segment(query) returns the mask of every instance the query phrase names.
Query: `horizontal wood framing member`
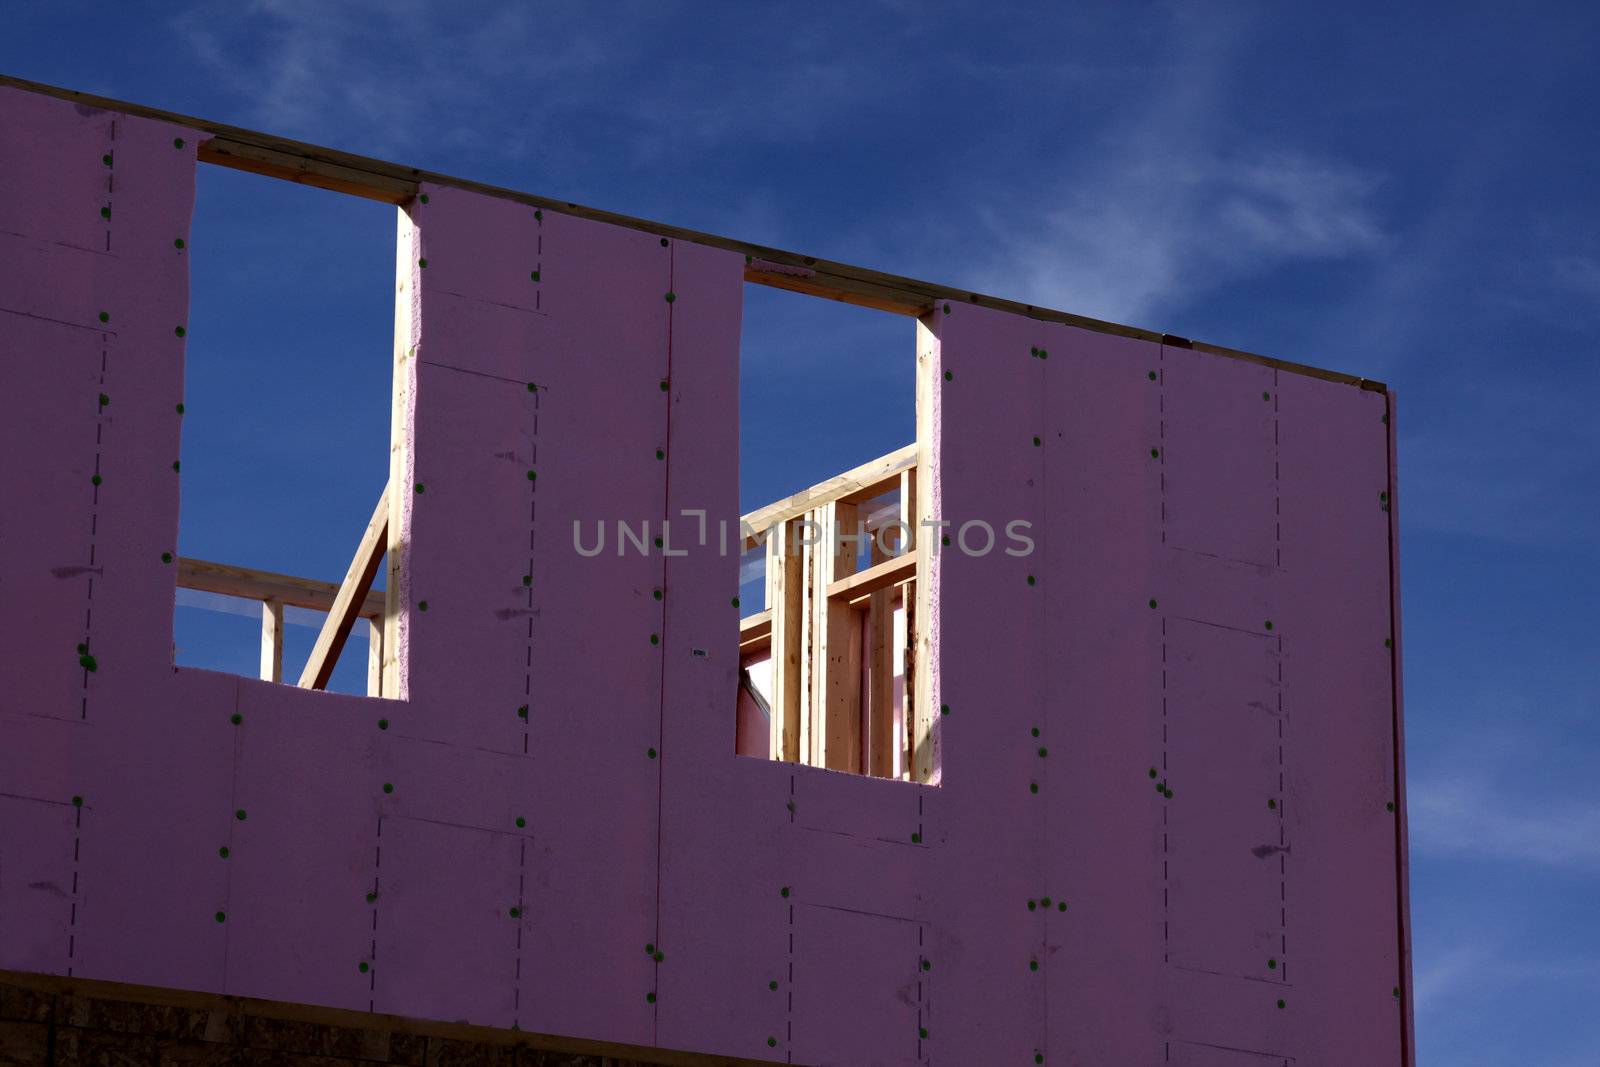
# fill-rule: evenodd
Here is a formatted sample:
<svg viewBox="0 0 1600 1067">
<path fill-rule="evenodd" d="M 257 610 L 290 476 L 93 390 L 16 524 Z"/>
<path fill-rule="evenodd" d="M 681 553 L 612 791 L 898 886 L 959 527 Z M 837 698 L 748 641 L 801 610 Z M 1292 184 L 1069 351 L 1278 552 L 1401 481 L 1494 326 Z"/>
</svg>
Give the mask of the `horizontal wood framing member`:
<svg viewBox="0 0 1600 1067">
<path fill-rule="evenodd" d="M 0 74 L 0 85 L 149 119 L 187 126 L 212 135 L 198 150 L 202 161 L 398 205 L 407 203 L 424 183 L 448 186 L 662 236 L 741 253 L 747 258 L 746 280 L 919 318 L 942 304 L 979 306 L 1099 332 L 1189 348 L 1385 393 L 1385 384 L 1361 377 L 1086 317 L 687 229 L 334 150 L 193 117 Z"/>
</svg>

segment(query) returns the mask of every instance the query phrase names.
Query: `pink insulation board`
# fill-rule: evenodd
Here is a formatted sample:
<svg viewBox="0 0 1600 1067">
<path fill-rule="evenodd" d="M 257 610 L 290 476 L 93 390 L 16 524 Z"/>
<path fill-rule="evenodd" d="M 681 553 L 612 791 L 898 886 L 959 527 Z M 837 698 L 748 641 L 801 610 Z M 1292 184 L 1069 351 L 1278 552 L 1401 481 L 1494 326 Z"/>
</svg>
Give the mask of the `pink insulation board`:
<svg viewBox="0 0 1600 1067">
<path fill-rule="evenodd" d="M 1389 396 L 1245 360 L 960 305 L 924 316 L 917 343 L 932 375 L 928 485 L 950 540 L 924 569 L 934 606 L 935 784 L 877 780 L 736 754 L 738 553 L 722 550 L 718 522 L 737 520 L 742 255 L 436 184 L 398 213 L 403 418 L 400 700 L 338 696 L 171 666 L 179 436 L 188 273 L 184 251 L 200 132 L 6 89 L 0 101 L 0 612 L 0 968 L 97 977 L 798 1064 L 1182 1063 L 1212 1067 L 1411 1062 Z M 1006 552 L 1016 522 L 1032 551 Z M 617 541 L 619 521 L 647 548 Z"/>
</svg>

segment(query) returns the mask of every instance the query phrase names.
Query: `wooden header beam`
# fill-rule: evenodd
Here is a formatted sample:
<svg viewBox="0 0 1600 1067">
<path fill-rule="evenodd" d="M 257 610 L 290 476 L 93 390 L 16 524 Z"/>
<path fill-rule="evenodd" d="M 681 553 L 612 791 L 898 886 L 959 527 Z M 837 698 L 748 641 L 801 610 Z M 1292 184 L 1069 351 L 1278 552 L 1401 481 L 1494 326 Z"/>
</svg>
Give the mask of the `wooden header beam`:
<svg viewBox="0 0 1600 1067">
<path fill-rule="evenodd" d="M 670 238 L 736 252 L 746 256 L 746 281 L 917 317 L 945 304 L 979 306 L 1094 331 L 1194 349 L 1379 392 L 1388 392 L 1383 383 L 1346 374 L 968 291 L 950 286 L 903 277 L 615 213 L 277 137 L 268 134 L 0 74 L 0 85 L 99 108 L 197 129 L 212 136 L 198 148 L 203 161 L 398 205 L 407 203 L 424 183 L 447 186 Z"/>
</svg>

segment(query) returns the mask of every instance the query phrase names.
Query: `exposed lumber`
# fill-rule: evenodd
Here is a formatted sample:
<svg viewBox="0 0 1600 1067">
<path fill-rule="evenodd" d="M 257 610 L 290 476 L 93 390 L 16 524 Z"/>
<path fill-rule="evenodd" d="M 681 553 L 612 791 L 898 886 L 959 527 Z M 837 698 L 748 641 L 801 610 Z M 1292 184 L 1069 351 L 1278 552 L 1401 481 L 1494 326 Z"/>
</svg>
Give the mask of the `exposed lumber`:
<svg viewBox="0 0 1600 1067">
<path fill-rule="evenodd" d="M 374 697 L 383 696 L 382 681 L 383 626 L 381 617 L 377 619 L 368 619 L 368 662 L 367 695 Z"/>
<path fill-rule="evenodd" d="M 262 602 L 262 621 L 259 676 L 262 680 L 278 683 L 282 681 L 284 603 L 277 599 L 267 599 Z"/>
<path fill-rule="evenodd" d="M 772 629 L 772 611 L 769 609 L 740 619 L 739 649 L 742 656 L 770 648 Z"/>
<path fill-rule="evenodd" d="M 917 633 L 916 616 L 917 590 L 925 582 L 914 580 L 901 588 L 900 602 L 904 617 L 904 631 L 901 658 L 902 697 L 899 714 L 902 731 L 902 772 L 909 778 L 912 765 L 910 743 L 915 714 L 916 694 L 916 649 Z M 908 540 L 902 543 L 902 549 L 915 550 L 919 514 L 918 505 L 918 469 L 913 467 L 902 472 L 899 496 L 899 518 L 902 525 L 902 533 Z M 927 569 L 919 558 L 917 575 L 926 575 Z"/>
<path fill-rule="evenodd" d="M 845 503 L 857 503 L 885 491 L 897 481 L 899 473 L 915 464 L 917 446 L 913 443 L 821 482 L 789 497 L 764 506 L 742 516 L 741 523 L 757 535 L 776 524 L 802 515 L 836 500 Z M 745 548 L 753 547 L 756 542 L 753 536 L 746 539 Z"/>
<path fill-rule="evenodd" d="M 0 74 L 0 85 L 204 131 L 223 143 L 209 153 L 202 147 L 201 159 L 395 204 L 403 191 L 407 200 L 423 183 L 452 187 L 679 240 L 732 251 L 747 256 L 749 281 L 806 292 L 849 303 L 917 316 L 932 308 L 978 306 L 1090 330 L 1160 343 L 1163 332 L 1122 325 L 982 294 L 952 286 L 898 276 L 607 211 L 282 138 L 273 135 Z M 1196 342 L 1193 347 L 1291 372 L 1384 392 L 1384 384 L 1355 376 L 1255 354 Z"/>
<path fill-rule="evenodd" d="M 803 557 L 794 548 L 791 523 L 783 522 L 773 527 L 767 542 L 766 595 L 772 668 L 769 751 L 771 758 L 793 762 L 801 759 L 802 635 L 805 607 Z"/>
<path fill-rule="evenodd" d="M 181 556 L 177 561 L 178 570 L 176 583 L 178 587 L 254 601 L 278 600 L 283 605 L 325 612 L 332 607 L 339 588 L 338 584 Z M 381 618 L 384 607 L 382 594 L 368 594 L 357 613 L 362 617 Z"/>
<path fill-rule="evenodd" d="M 405 204 L 418 193 L 418 182 L 397 179 L 323 160 L 301 152 L 289 151 L 218 135 L 198 146 L 197 156 L 201 161 L 397 205 Z"/>
<path fill-rule="evenodd" d="M 405 211 L 397 211 L 396 288 L 391 389 L 391 426 L 388 485 L 396 489 L 388 494 L 389 518 L 387 529 L 386 576 L 381 690 L 388 698 L 405 699 L 407 682 L 403 675 L 405 653 L 402 623 L 409 584 L 406 559 L 409 548 L 406 508 L 412 494 L 414 463 L 410 435 L 412 392 L 415 369 L 412 361 L 419 335 L 418 296 L 420 241 L 417 228 Z"/>
<path fill-rule="evenodd" d="M 819 747 L 817 766 L 860 773 L 861 765 L 862 616 L 844 599 L 831 597 L 833 585 L 855 573 L 859 543 L 850 539 L 860 526 L 858 505 L 834 499 L 819 510 L 823 541 L 817 546 L 813 612 L 814 736 Z"/>
<path fill-rule="evenodd" d="M 317 638 L 298 683 L 300 688 L 321 689 L 325 688 L 358 615 L 357 607 L 368 595 L 388 546 L 391 486 L 387 484 L 380 495 L 342 583 Z"/>
<path fill-rule="evenodd" d="M 937 544 L 930 543 L 940 532 L 933 526 L 914 530 L 919 557 L 923 562 L 907 612 L 909 634 L 914 620 L 914 642 L 911 653 L 913 676 L 908 675 L 909 698 L 906 707 L 906 731 L 911 751 L 910 780 L 929 783 L 936 763 L 937 740 L 932 687 L 933 648 L 932 644 L 933 592 L 940 560 Z M 934 451 L 942 421 L 939 387 L 940 352 L 938 336 L 926 321 L 918 320 L 917 333 L 916 399 L 917 455 L 916 469 L 923 473 L 915 481 L 915 514 L 921 522 L 940 518 L 934 497 L 938 457 Z"/>
<path fill-rule="evenodd" d="M 895 646 L 893 641 L 895 593 L 892 589 L 878 589 L 869 595 L 867 609 L 868 647 L 866 773 L 876 777 L 889 777 L 893 775 L 894 687 Z"/>
<path fill-rule="evenodd" d="M 831 601 L 842 601 L 852 607 L 858 609 L 864 606 L 871 595 L 899 584 L 911 581 L 915 578 L 920 558 L 920 550 L 915 550 L 851 574 L 828 585 L 827 596 Z"/>
</svg>

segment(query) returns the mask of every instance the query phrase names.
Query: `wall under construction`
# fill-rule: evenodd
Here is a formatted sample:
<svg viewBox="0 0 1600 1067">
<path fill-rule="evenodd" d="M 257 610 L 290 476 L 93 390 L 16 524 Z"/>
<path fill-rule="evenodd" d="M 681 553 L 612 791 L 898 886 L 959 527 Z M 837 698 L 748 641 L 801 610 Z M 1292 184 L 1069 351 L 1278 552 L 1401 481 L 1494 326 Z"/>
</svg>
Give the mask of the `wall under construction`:
<svg viewBox="0 0 1600 1067">
<path fill-rule="evenodd" d="M 688 543 L 685 555 L 574 553 L 572 519 L 668 520 L 690 510 L 737 516 L 738 354 L 745 254 L 422 177 L 399 209 L 396 391 L 387 698 L 347 697 L 172 665 L 172 632 L 190 213 L 207 128 L 0 86 L 0 967 L 796 1064 L 1169 1063 L 1203 1067 L 1411 1063 L 1391 394 L 1330 376 L 955 300 L 929 302 L 919 328 L 919 433 L 930 513 L 951 521 L 1032 522 L 1034 554 L 939 552 L 926 561 L 934 774 L 928 784 L 869 778 L 734 754 L 732 714 L 738 669 L 737 555 Z"/>
</svg>

